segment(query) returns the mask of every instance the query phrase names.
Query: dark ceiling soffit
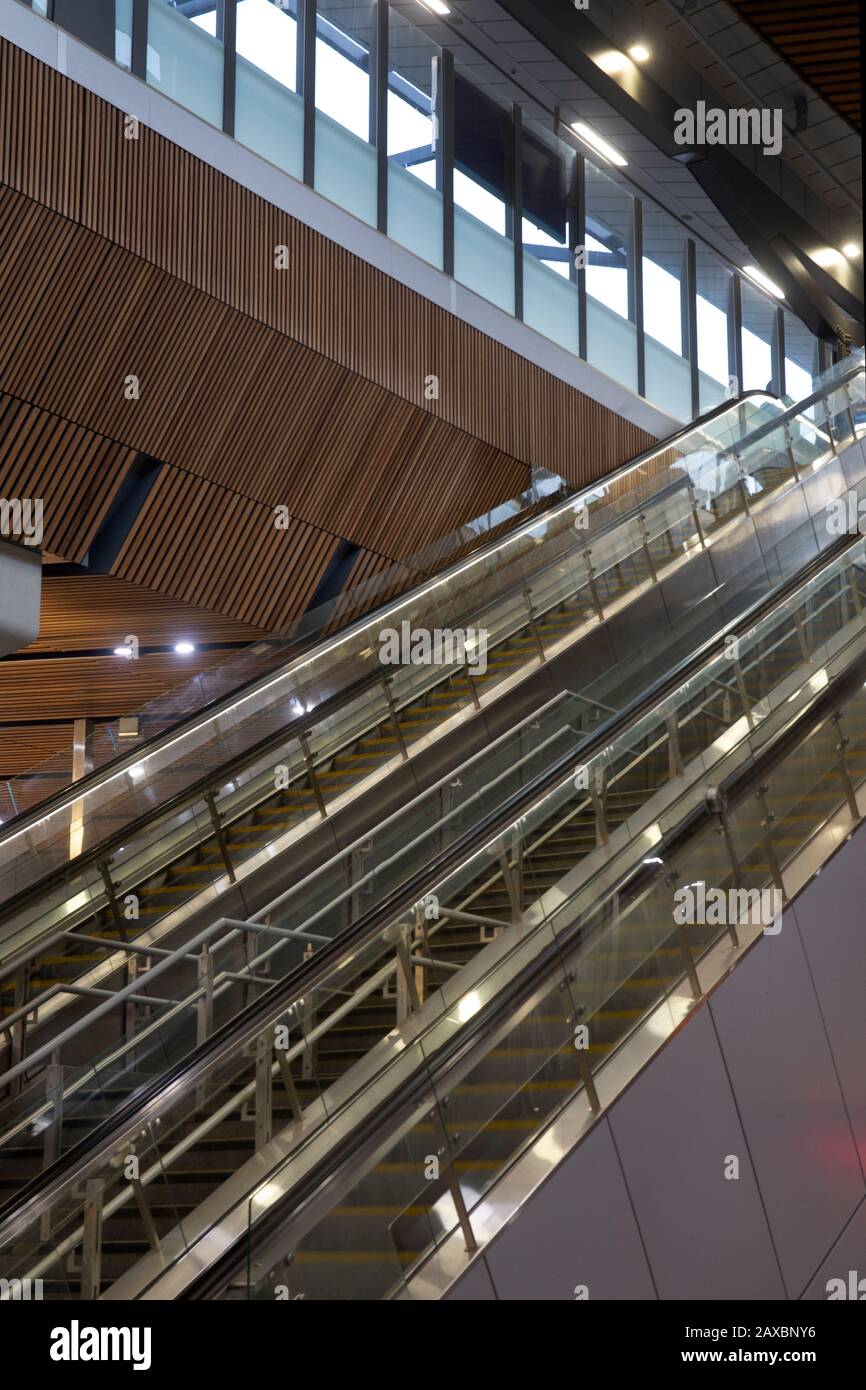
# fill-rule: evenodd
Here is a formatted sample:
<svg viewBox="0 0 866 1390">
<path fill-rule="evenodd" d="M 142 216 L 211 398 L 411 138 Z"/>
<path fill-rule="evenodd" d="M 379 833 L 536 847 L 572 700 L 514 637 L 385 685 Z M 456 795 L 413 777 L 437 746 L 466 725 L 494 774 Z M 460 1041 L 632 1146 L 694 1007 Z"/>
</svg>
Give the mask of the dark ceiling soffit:
<svg viewBox="0 0 866 1390">
<path fill-rule="evenodd" d="M 695 152 L 699 157 L 689 162 L 691 172 L 768 274 L 778 277 L 793 310 L 818 337 L 831 338 L 840 314 L 833 309 L 827 312 L 827 299 L 815 271 L 805 271 L 809 248 L 825 239 L 723 146 L 706 146 Z M 497 0 L 500 5 L 604 99 L 616 111 L 670 157 L 681 157 L 686 150 L 673 141 L 675 101 L 644 73 L 635 73 L 629 92 L 588 58 L 587 51 L 600 51 L 612 43 L 584 14 L 559 0 Z M 820 280 L 832 284 L 832 295 L 861 325 L 864 317 L 862 272 L 849 264 L 844 270 L 845 284 L 822 273 Z M 796 278 L 790 273 L 787 262 L 772 251 L 773 241 L 781 236 L 797 250 L 801 269 Z"/>
</svg>

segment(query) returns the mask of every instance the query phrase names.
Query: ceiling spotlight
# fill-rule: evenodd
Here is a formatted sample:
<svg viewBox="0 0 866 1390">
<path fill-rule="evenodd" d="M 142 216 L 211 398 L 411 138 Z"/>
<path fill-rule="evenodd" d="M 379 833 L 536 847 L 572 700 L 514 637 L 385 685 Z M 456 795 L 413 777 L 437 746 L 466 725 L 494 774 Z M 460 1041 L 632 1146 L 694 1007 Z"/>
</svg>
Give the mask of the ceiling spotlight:
<svg viewBox="0 0 866 1390">
<path fill-rule="evenodd" d="M 624 71 L 630 66 L 629 59 L 620 50 L 607 50 L 594 59 L 595 63 L 605 72 L 609 74 L 614 74 Z"/>
<path fill-rule="evenodd" d="M 628 49 L 629 55 L 635 62 L 642 63 L 648 61 L 651 55 L 649 50 L 642 44 L 635 44 Z"/>
<path fill-rule="evenodd" d="M 743 271 L 748 276 L 757 284 L 776 298 L 780 299 L 784 299 L 784 291 L 759 269 L 753 266 L 744 266 Z"/>
<path fill-rule="evenodd" d="M 132 655 L 132 648 L 129 646 L 119 646 L 114 649 L 114 655 L 119 657 L 130 658 Z"/>
<path fill-rule="evenodd" d="M 196 649 L 194 645 L 188 641 L 184 640 L 175 643 L 174 648 L 175 653 L 182 655 L 186 655 L 194 653 Z"/>
<path fill-rule="evenodd" d="M 834 247 L 821 247 L 812 253 L 812 258 L 817 264 L 823 268 L 828 268 L 836 264 L 841 258 L 840 254 Z"/>
<path fill-rule="evenodd" d="M 860 254 L 860 248 L 854 242 L 847 242 L 842 249 L 844 255 L 849 258 L 857 258 Z"/>
<path fill-rule="evenodd" d="M 450 12 L 449 7 L 440 0 L 418 0 L 422 5 L 437 15 L 448 15 Z"/>
<path fill-rule="evenodd" d="M 627 163 L 626 159 L 610 144 L 583 122 L 574 122 L 570 128 L 589 146 L 609 162 L 619 167 L 625 167 Z"/>
</svg>

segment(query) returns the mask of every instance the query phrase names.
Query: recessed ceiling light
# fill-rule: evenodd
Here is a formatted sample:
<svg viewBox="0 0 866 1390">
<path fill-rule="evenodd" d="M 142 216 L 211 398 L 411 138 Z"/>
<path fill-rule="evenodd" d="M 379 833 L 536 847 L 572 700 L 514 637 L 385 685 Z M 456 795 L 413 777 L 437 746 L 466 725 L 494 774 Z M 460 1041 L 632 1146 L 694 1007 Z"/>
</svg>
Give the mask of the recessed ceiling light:
<svg viewBox="0 0 866 1390">
<path fill-rule="evenodd" d="M 619 50 L 608 50 L 597 56 L 594 61 L 603 71 L 609 74 L 613 74 L 626 70 L 630 65 L 628 57 Z"/>
<path fill-rule="evenodd" d="M 743 266 L 743 272 L 762 288 L 778 299 L 784 299 L 784 291 L 759 269 L 753 266 Z"/>
<path fill-rule="evenodd" d="M 114 649 L 114 655 L 119 657 L 130 658 L 132 655 L 132 648 L 129 646 L 119 646 Z"/>
<path fill-rule="evenodd" d="M 570 128 L 587 144 L 609 162 L 619 167 L 625 167 L 627 163 L 626 159 L 610 144 L 583 122 L 574 122 Z"/>
<path fill-rule="evenodd" d="M 635 44 L 628 49 L 629 55 L 635 62 L 643 63 L 647 61 L 651 55 L 649 50 L 642 44 Z"/>
<path fill-rule="evenodd" d="M 851 258 L 857 258 L 860 254 L 860 249 L 854 242 L 849 242 L 844 245 L 842 249 L 845 256 Z"/>
<path fill-rule="evenodd" d="M 819 248 L 812 253 L 812 258 L 817 264 L 823 268 L 828 268 L 840 261 L 841 257 L 839 252 L 835 248 L 827 246 Z"/>
<path fill-rule="evenodd" d="M 184 640 L 174 644 L 174 651 L 178 654 L 184 655 L 191 654 L 196 650 L 195 645 L 188 641 Z"/>
<path fill-rule="evenodd" d="M 440 0 L 418 0 L 424 7 L 439 15 L 448 15 L 450 12 L 449 7 Z"/>
</svg>

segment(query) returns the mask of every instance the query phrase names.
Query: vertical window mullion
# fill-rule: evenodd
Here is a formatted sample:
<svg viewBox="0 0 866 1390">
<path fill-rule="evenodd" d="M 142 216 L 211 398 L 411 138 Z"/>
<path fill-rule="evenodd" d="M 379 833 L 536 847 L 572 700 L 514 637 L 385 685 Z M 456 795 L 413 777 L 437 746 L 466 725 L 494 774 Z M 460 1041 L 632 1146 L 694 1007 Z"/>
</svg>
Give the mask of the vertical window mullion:
<svg viewBox="0 0 866 1390">
<path fill-rule="evenodd" d="M 729 377 L 735 377 L 737 386 L 737 394 L 742 394 L 743 388 L 742 323 L 742 297 L 740 276 L 735 272 L 731 278 L 730 286 L 729 335 Z"/>
<path fill-rule="evenodd" d="M 369 80 L 370 98 L 370 133 L 377 150 L 377 227 L 380 232 L 387 233 L 388 225 L 387 107 L 388 101 L 388 81 L 389 5 L 388 0 L 377 0 L 374 27 L 373 51 L 371 55 Z"/>
<path fill-rule="evenodd" d="M 303 182 L 313 188 L 315 173 L 315 88 L 317 9 L 316 0 L 299 0 L 297 48 L 298 56 L 298 88 L 303 98 L 304 107 L 303 156 Z"/>
<path fill-rule="evenodd" d="M 132 30 L 131 43 L 131 71 L 133 75 L 146 81 L 147 70 L 148 0 L 133 0 Z"/>
<path fill-rule="evenodd" d="M 518 103 L 512 103 L 511 135 L 511 162 L 512 166 L 511 185 L 512 219 L 514 266 L 514 312 L 517 319 L 522 321 L 524 312 L 523 295 L 523 182 L 522 157 L 522 110 Z"/>
<path fill-rule="evenodd" d="M 575 189 L 574 224 L 572 238 L 575 251 L 582 249 L 581 266 L 577 270 L 578 298 L 578 333 L 579 355 L 582 359 L 587 360 L 587 295 L 585 262 L 587 257 L 586 244 L 586 193 L 585 160 L 581 153 L 577 151 L 575 170 Z"/>
<path fill-rule="evenodd" d="M 453 56 L 450 51 L 442 49 L 439 89 L 440 114 L 437 159 L 437 171 L 441 178 L 443 213 L 443 268 L 445 273 L 454 277 L 454 137 L 455 104 Z"/>
<path fill-rule="evenodd" d="M 218 14 L 222 21 L 222 34 L 217 36 L 222 38 L 224 55 L 223 96 L 223 131 L 233 137 L 235 128 L 236 55 L 236 8 L 237 0 L 223 0 L 223 5 Z"/>
<path fill-rule="evenodd" d="M 785 395 L 785 339 L 784 312 L 780 305 L 775 309 L 772 349 L 773 377 L 773 384 L 775 392 L 780 396 Z"/>
<path fill-rule="evenodd" d="M 644 313 L 643 256 L 643 204 L 639 197 L 633 198 L 632 243 L 633 275 L 633 318 L 636 329 L 637 355 L 637 380 L 638 394 L 645 397 L 646 391 Z"/>
<path fill-rule="evenodd" d="M 692 418 L 698 417 L 700 410 L 700 399 L 698 361 L 697 326 L 696 269 L 696 245 L 692 239 L 686 239 L 684 251 L 684 263 L 683 290 L 685 327 L 687 335 L 683 338 L 687 345 L 691 382 Z"/>
</svg>

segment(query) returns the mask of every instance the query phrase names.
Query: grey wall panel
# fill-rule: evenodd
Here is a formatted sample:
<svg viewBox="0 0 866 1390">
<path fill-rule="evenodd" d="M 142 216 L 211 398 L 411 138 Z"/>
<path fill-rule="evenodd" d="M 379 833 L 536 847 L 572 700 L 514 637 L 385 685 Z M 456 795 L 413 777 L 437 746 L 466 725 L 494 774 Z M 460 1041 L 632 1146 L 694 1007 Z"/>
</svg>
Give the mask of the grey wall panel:
<svg viewBox="0 0 866 1390">
<path fill-rule="evenodd" d="M 446 1294 L 446 1298 L 450 1300 L 479 1301 L 493 1301 L 496 1297 L 483 1254 L 474 1261 L 467 1272 Z"/>
<path fill-rule="evenodd" d="M 521 1209 L 520 1216 L 488 1247 L 487 1262 L 498 1299 L 570 1301 L 578 1284 L 587 1286 L 589 1299 L 643 1300 L 656 1297 L 628 1194 L 607 1124 L 602 1120 Z"/>
<path fill-rule="evenodd" d="M 858 1149 L 861 1163 L 866 1168 L 866 1014 L 863 1001 L 866 987 L 866 831 L 862 827 L 846 849 L 837 854 L 797 900 L 793 914 L 800 931 Z"/>
<path fill-rule="evenodd" d="M 741 1126 L 708 1008 L 702 1008 L 612 1109 L 610 1122 L 660 1298 L 698 1300 L 742 1299 L 756 1300 L 785 1298 L 785 1292 Z M 739 1178 L 725 1178 L 726 1158 L 732 1154 L 739 1159 Z"/>
<path fill-rule="evenodd" d="M 864 1194 L 864 1184 L 801 940 L 793 920 L 786 919 L 779 935 L 763 938 L 710 1002 L 790 1298 L 798 1296 Z"/>
<path fill-rule="evenodd" d="M 852 1286 L 856 1286 L 857 1301 L 866 1301 L 866 1199 L 864 1199 L 804 1292 L 803 1298 L 812 1301 L 828 1299 L 828 1281 L 843 1279 L 845 1286 L 846 1302 L 851 1298 Z M 834 1295 L 839 1293 L 838 1286 L 833 1286 Z"/>
</svg>

